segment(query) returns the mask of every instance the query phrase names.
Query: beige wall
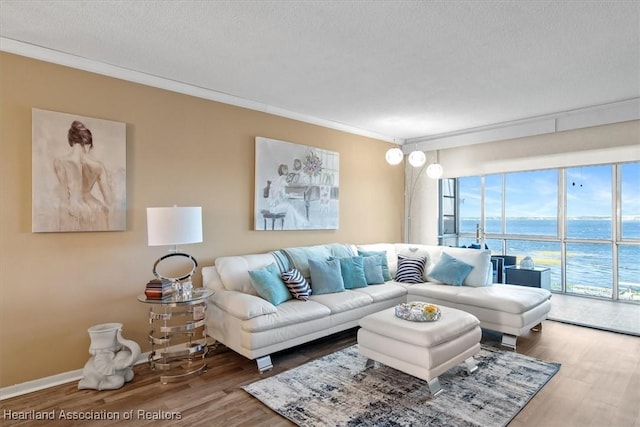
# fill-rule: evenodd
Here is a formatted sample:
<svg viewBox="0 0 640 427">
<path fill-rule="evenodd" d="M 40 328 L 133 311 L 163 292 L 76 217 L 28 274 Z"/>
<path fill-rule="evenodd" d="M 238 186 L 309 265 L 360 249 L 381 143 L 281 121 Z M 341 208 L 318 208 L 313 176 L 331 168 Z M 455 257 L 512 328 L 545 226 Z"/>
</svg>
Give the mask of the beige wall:
<svg viewBox="0 0 640 427">
<path fill-rule="evenodd" d="M 388 166 L 383 158 L 389 143 L 232 106 L 200 99 L 9 54 L 0 53 L 1 102 L 0 211 L 0 388 L 81 368 L 89 357 L 87 327 L 104 322 L 123 322 L 123 335 L 140 343 L 144 352 L 150 348 L 146 341 L 148 307 L 136 301 L 151 273 L 152 263 L 168 249 L 146 246 L 146 206 L 196 205 L 203 207 L 204 242 L 182 248 L 196 257 L 201 265 L 211 265 L 217 256 L 268 251 L 276 248 L 331 242 L 361 243 L 402 240 L 404 170 Z M 127 123 L 127 227 L 125 232 L 31 233 L 31 108 L 37 108 Z M 254 137 L 263 136 L 340 152 L 340 225 L 339 230 L 266 232 L 253 231 L 254 165 Z M 199 271 L 195 285 L 202 284 Z"/>
</svg>

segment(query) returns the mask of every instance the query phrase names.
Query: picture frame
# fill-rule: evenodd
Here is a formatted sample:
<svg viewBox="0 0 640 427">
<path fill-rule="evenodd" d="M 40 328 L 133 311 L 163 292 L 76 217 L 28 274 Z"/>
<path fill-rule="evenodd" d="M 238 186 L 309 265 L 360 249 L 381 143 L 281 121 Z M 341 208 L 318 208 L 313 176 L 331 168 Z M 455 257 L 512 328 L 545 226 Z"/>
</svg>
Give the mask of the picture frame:
<svg viewBox="0 0 640 427">
<path fill-rule="evenodd" d="M 32 108 L 32 232 L 77 232 L 100 231 L 122 231 L 126 229 L 126 124 L 102 119 Z"/>
<path fill-rule="evenodd" d="M 264 231 L 293 230 L 338 229 L 339 223 L 339 153 L 319 148 L 262 137 L 255 137 L 255 198 L 254 229 Z"/>
</svg>

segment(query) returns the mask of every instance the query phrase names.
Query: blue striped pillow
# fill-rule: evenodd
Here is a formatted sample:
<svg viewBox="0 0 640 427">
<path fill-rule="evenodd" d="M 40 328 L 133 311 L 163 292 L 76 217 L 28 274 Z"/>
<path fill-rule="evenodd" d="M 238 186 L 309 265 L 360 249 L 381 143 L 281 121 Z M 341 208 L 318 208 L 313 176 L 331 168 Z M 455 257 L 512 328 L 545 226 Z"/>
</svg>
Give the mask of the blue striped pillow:
<svg viewBox="0 0 640 427">
<path fill-rule="evenodd" d="M 398 265 L 395 279 L 397 282 L 410 283 L 423 283 L 424 281 L 423 275 L 425 270 L 426 262 L 426 257 L 409 257 L 401 255 L 398 255 Z"/>
<path fill-rule="evenodd" d="M 289 291 L 293 297 L 300 300 L 307 301 L 312 292 L 309 284 L 300 271 L 296 269 L 292 269 L 281 274 L 281 277 Z"/>
</svg>

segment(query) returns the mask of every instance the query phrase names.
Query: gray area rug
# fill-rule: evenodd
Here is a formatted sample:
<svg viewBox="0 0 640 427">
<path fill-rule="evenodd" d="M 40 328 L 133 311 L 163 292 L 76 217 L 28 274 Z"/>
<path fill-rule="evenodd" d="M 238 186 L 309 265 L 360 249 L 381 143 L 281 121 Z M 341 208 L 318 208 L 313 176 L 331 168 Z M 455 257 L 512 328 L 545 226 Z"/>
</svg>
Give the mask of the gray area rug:
<svg viewBox="0 0 640 427">
<path fill-rule="evenodd" d="M 432 400 L 426 382 L 378 363 L 373 368 L 364 369 L 366 358 L 357 353 L 359 348 L 355 345 L 242 388 L 273 410 L 300 426 L 457 426 L 505 426 L 552 377 L 560 368 L 560 364 L 544 362 L 530 357 L 485 346 L 475 355 L 479 369 L 468 377 L 464 371 L 464 365 L 453 368 L 439 377 L 444 392 Z"/>
</svg>

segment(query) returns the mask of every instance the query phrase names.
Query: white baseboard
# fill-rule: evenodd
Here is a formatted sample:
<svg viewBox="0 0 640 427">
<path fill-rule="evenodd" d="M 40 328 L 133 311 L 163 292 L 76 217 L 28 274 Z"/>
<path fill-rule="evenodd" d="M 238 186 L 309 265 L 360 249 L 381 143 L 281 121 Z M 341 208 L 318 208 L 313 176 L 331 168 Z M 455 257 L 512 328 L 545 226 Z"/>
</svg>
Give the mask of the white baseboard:
<svg viewBox="0 0 640 427">
<path fill-rule="evenodd" d="M 82 379 L 82 369 L 77 369 L 79 370 L 70 371 L 14 385 L 0 388 L 0 401 L 48 388 Z M 134 365 L 136 365 L 147 362 L 150 352 L 147 352 L 140 355 Z"/>
</svg>

